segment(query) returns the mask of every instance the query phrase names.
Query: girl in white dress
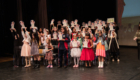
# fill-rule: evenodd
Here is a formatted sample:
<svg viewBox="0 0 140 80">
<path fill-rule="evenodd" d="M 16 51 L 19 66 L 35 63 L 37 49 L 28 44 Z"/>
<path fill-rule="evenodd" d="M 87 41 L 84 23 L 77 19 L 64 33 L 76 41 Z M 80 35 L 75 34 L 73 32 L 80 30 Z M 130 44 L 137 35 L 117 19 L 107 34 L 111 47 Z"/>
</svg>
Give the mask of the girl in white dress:
<svg viewBox="0 0 140 80">
<path fill-rule="evenodd" d="M 81 43 L 77 40 L 77 36 L 75 34 L 73 37 L 74 39 L 70 42 L 71 52 L 71 57 L 75 58 L 74 59 L 74 66 L 72 67 L 79 67 L 79 59 L 81 55 L 80 44 Z M 77 58 L 77 62 L 76 64 L 76 60 Z"/>
</svg>

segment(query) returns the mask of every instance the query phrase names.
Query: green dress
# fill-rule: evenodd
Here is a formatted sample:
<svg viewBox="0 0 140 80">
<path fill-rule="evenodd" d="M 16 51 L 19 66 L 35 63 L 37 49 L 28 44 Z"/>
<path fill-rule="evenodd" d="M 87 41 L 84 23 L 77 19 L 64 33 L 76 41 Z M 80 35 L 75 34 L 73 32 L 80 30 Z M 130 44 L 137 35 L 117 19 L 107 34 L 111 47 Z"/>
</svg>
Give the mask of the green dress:
<svg viewBox="0 0 140 80">
<path fill-rule="evenodd" d="M 77 36 L 77 39 L 80 43 L 81 47 L 80 49 L 81 51 L 83 47 L 82 44 L 82 38 L 78 38 Z"/>
</svg>

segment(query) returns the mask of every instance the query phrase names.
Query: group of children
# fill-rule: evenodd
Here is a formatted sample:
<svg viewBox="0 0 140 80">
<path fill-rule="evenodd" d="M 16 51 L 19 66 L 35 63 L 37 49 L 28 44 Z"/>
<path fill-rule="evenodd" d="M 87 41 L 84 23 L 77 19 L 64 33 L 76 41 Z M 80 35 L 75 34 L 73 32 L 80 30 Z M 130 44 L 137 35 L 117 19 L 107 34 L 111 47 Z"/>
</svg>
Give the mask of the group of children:
<svg viewBox="0 0 140 80">
<path fill-rule="evenodd" d="M 22 21 L 20 21 L 21 28 L 21 32 L 24 39 L 23 40 L 23 45 L 21 51 L 21 56 L 24 57 L 25 57 L 25 61 L 26 63 L 25 67 L 27 67 L 31 66 L 30 56 L 33 56 L 34 58 L 34 68 L 39 68 L 40 66 L 40 60 L 39 48 L 43 47 L 42 48 L 44 49 L 43 53 L 45 53 L 45 58 L 48 62 L 48 64 L 47 68 L 53 68 L 52 62 L 53 60 L 53 46 L 51 42 L 58 42 L 58 67 L 62 67 L 62 62 L 64 58 L 64 67 L 67 67 L 68 63 L 67 57 L 69 52 L 70 54 L 70 55 L 73 59 L 74 63 L 73 67 L 79 67 L 79 61 L 84 61 L 85 63 L 85 67 L 91 67 L 92 65 L 92 61 L 96 61 L 94 60 L 98 59 L 98 68 L 103 68 L 104 66 L 104 61 L 108 61 L 110 60 L 110 56 L 112 56 L 112 61 L 116 60 L 119 61 L 119 46 L 117 40 L 118 40 L 116 32 L 118 29 L 117 25 L 114 23 L 106 23 L 105 21 L 99 20 L 97 18 L 97 20 L 93 22 L 89 21 L 88 23 L 82 23 L 82 26 L 79 26 L 77 18 L 75 21 L 71 21 L 71 25 L 69 25 L 67 20 L 65 18 L 62 22 L 62 25 L 60 20 L 58 23 L 56 27 L 54 24 L 55 19 L 52 19 L 50 25 L 50 33 L 48 29 L 43 29 L 43 31 L 40 27 L 39 32 L 36 26 L 35 28 L 35 21 L 33 20 L 31 20 L 31 24 L 30 31 L 31 32 L 27 31 L 27 27 L 24 26 L 24 22 Z M 10 28 L 11 32 L 14 32 L 15 38 L 16 41 L 17 40 L 16 35 L 19 35 L 16 33 L 16 29 L 13 27 Z M 14 22 L 12 22 L 11 26 L 14 26 Z M 18 66 L 18 64 L 15 64 L 15 66 Z M 16 43 L 15 41 L 13 42 Z"/>
</svg>

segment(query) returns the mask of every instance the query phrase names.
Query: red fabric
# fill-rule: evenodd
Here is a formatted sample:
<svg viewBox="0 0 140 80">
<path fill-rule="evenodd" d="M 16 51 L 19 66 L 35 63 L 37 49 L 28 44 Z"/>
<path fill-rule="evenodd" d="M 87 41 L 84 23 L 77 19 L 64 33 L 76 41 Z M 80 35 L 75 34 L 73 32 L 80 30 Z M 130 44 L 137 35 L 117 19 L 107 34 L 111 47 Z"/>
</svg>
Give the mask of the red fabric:
<svg viewBox="0 0 140 80">
<path fill-rule="evenodd" d="M 96 41 L 96 37 L 94 35 L 94 43 Z"/>
<path fill-rule="evenodd" d="M 90 48 L 83 48 L 81 54 L 80 60 L 85 61 L 93 61 L 95 59 L 95 55 L 93 49 L 93 48 L 88 49 Z M 89 40 L 88 43 L 88 47 L 92 46 L 91 45 Z"/>
</svg>

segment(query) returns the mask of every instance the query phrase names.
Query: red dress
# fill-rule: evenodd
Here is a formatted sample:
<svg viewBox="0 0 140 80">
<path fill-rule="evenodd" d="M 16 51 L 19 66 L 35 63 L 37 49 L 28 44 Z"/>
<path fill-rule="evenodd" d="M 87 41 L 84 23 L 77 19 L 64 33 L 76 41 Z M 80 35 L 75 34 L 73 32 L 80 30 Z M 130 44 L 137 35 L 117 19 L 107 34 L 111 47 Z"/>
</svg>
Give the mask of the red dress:
<svg viewBox="0 0 140 80">
<path fill-rule="evenodd" d="M 95 55 L 93 49 L 94 48 L 83 48 L 81 54 L 80 60 L 85 61 L 93 61 L 95 59 Z M 92 46 L 91 45 L 90 41 L 88 41 L 88 47 Z"/>
</svg>

